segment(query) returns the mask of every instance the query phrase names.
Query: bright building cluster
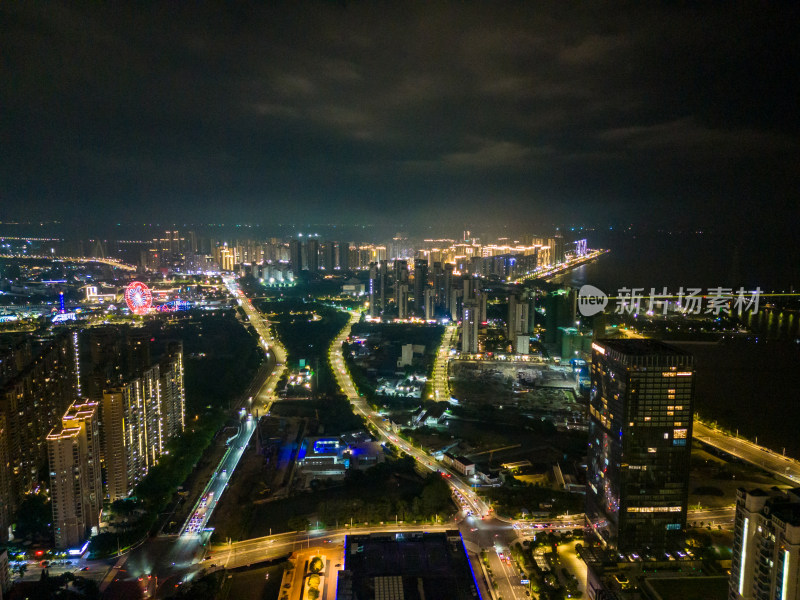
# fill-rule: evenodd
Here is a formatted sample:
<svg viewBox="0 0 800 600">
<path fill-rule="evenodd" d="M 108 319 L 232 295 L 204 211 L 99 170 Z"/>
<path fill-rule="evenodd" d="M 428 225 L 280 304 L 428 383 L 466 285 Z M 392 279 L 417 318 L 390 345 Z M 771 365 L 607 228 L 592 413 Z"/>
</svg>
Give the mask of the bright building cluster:
<svg viewBox="0 0 800 600">
<path fill-rule="evenodd" d="M 13 513 L 28 494 L 38 492 L 38 465 L 48 463 L 55 546 L 61 549 L 80 547 L 98 529 L 104 499 L 114 500 L 128 497 L 135 486 L 164 453 L 168 442 L 183 431 L 185 423 L 185 401 L 183 352 L 181 342 L 170 343 L 158 363 L 150 364 L 150 340 L 136 331 L 109 326 L 80 331 L 64 331 L 36 343 L 30 336 L 24 336 L 0 349 L 0 527 L 4 539 L 8 537 Z M 88 345 L 87 359 L 81 367 L 81 344 Z"/>
</svg>

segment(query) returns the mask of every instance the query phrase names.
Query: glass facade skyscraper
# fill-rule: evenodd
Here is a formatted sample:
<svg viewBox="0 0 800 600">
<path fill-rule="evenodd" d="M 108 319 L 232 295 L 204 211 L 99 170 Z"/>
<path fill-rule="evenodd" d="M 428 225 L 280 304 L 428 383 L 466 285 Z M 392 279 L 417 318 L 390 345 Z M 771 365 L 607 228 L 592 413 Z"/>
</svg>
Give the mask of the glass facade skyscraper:
<svg viewBox="0 0 800 600">
<path fill-rule="evenodd" d="M 600 340 L 592 344 L 591 389 L 589 407 L 589 442 L 587 472 L 587 515 L 594 530 L 610 547 L 623 551 L 662 551 L 682 544 L 685 534 L 692 431 L 694 381 L 694 359 L 689 354 L 654 339 Z"/>
</svg>

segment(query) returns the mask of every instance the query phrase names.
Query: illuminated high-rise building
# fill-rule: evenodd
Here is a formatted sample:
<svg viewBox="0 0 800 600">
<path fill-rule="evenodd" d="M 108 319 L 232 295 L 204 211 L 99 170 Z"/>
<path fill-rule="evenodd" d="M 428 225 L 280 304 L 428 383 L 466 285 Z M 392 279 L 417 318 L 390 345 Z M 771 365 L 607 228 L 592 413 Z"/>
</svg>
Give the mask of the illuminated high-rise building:
<svg viewBox="0 0 800 600">
<path fill-rule="evenodd" d="M 322 255 L 323 253 L 323 268 L 327 273 L 331 273 L 334 271 L 336 264 L 336 246 L 334 241 L 328 241 L 323 246 Z"/>
<path fill-rule="evenodd" d="M 50 491 L 53 514 L 53 525 L 56 548 L 63 549 L 80 546 L 98 526 L 102 504 L 102 482 L 100 464 L 100 449 L 98 404 L 87 400 L 72 404 L 62 418 L 62 422 L 52 430 L 46 438 L 50 471 Z"/>
<path fill-rule="evenodd" d="M 172 438 L 183 433 L 185 426 L 185 391 L 184 380 L 183 351 L 181 342 L 171 342 L 167 348 L 167 352 L 160 362 L 159 367 L 159 389 L 161 405 L 163 438 L 167 441 Z"/>
<path fill-rule="evenodd" d="M 662 551 L 681 546 L 685 537 L 692 431 L 694 383 L 694 361 L 692 355 L 658 341 L 645 339 L 599 340 L 592 344 L 591 387 L 589 406 L 589 443 L 587 477 L 587 516 L 594 530 L 608 546 L 623 551 Z"/>
<path fill-rule="evenodd" d="M 11 522 L 15 505 L 14 491 L 12 487 L 12 467 L 8 453 L 9 443 L 8 437 L 9 433 L 5 415 L 0 412 L 0 541 L 6 541 L 8 537 L 8 528 Z"/>
<path fill-rule="evenodd" d="M 509 296 L 508 309 L 507 330 L 506 334 L 508 339 L 512 344 L 516 344 L 517 336 L 529 333 L 530 303 L 527 294 L 524 292 L 520 294 L 513 293 Z"/>
<path fill-rule="evenodd" d="M 11 495 L 11 502 L 15 504 L 26 493 L 38 486 L 39 467 L 46 459 L 46 438 L 51 429 L 58 423 L 69 405 L 76 399 L 78 387 L 76 339 L 73 332 L 64 332 L 44 342 L 37 350 L 22 354 L 15 360 L 13 369 L 7 369 L 5 381 L 0 381 L 0 414 L 4 417 L 7 434 L 2 438 L 6 445 L 0 453 L 8 457 Z M 0 524 L 0 529 L 9 524 Z"/>
<path fill-rule="evenodd" d="M 178 230 L 166 230 L 163 235 L 153 240 L 153 246 L 154 256 L 158 256 L 158 263 L 155 267 L 164 267 L 181 265 L 189 246 L 186 239 Z"/>
<path fill-rule="evenodd" d="M 375 301 L 377 282 L 377 276 L 378 272 L 376 263 L 371 263 L 369 271 L 368 289 L 367 291 L 369 298 L 369 313 L 372 318 L 378 315 L 378 308 Z"/>
<path fill-rule="evenodd" d="M 100 326 L 91 328 L 87 332 L 89 351 L 89 362 L 85 367 L 82 374 L 83 379 L 84 395 L 90 399 L 99 402 L 102 397 L 102 391 L 107 388 L 120 382 L 124 376 L 126 368 L 125 362 L 120 360 L 121 356 L 130 357 L 126 350 L 124 333 L 125 329 L 118 326 Z"/>
<path fill-rule="evenodd" d="M 151 332 L 143 328 L 130 328 L 125 333 L 125 360 L 123 373 L 125 379 L 135 376 L 150 367 L 152 362 L 151 355 L 151 344 L 153 340 Z M 119 362 L 119 357 L 114 357 L 116 362 Z"/>
<path fill-rule="evenodd" d="M 480 322 L 479 317 L 480 304 L 478 300 L 474 299 L 469 299 L 464 301 L 463 306 L 463 316 L 461 324 L 462 328 L 461 351 L 467 354 L 474 354 L 478 352 L 478 335 Z"/>
<path fill-rule="evenodd" d="M 395 260 L 408 258 L 411 253 L 410 244 L 408 238 L 408 234 L 404 232 L 398 232 L 393 238 L 389 246 L 389 259 Z"/>
<path fill-rule="evenodd" d="M 749 491 L 740 488 L 737 492 L 736 511 L 728 600 L 800 600 L 800 487 L 785 492 L 775 489 L 764 491 L 757 489 Z"/>
<path fill-rule="evenodd" d="M 373 260 L 377 262 L 387 260 L 387 250 L 385 246 L 374 246 L 372 251 L 373 253 Z"/>
<path fill-rule="evenodd" d="M 421 259 L 414 259 L 414 281 L 413 285 L 414 301 L 415 310 L 419 313 L 425 312 L 425 301 L 424 292 L 427 288 L 428 280 L 428 264 L 427 260 Z"/>
<path fill-rule="evenodd" d="M 306 251 L 307 263 L 306 269 L 311 272 L 317 272 L 319 269 L 319 241 L 315 238 L 309 238 L 306 242 Z"/>
<path fill-rule="evenodd" d="M 363 245 L 358 248 L 358 258 L 357 263 L 359 268 L 366 268 L 373 262 L 373 250 L 371 246 L 367 245 Z"/>
<path fill-rule="evenodd" d="M 381 260 L 379 272 L 380 278 L 380 311 L 382 315 L 386 310 L 386 292 L 388 284 L 388 264 L 387 260 Z"/>
<path fill-rule="evenodd" d="M 433 288 L 429 288 L 424 291 L 424 302 L 425 320 L 433 320 L 435 317 L 435 294 Z"/>
<path fill-rule="evenodd" d="M 535 260 L 537 268 L 541 268 L 549 266 L 553 264 L 552 253 L 553 255 L 553 250 L 550 246 L 545 245 L 537 247 L 535 255 L 536 259 Z"/>
<path fill-rule="evenodd" d="M 145 369 L 139 368 L 135 371 L 136 375 L 117 387 L 105 390 L 101 405 L 102 446 L 106 475 L 106 495 L 113 500 L 128 497 L 136 485 L 158 461 L 165 451 L 169 440 L 182 433 L 185 427 L 185 396 L 182 342 L 170 342 L 164 355 L 158 364 Z"/>
<path fill-rule="evenodd" d="M 102 405 L 102 424 L 104 435 L 104 459 L 106 471 L 106 494 L 112 501 L 130 496 L 135 486 L 157 462 L 163 451 L 165 443 L 159 388 L 159 367 L 155 366 L 120 387 L 108 390 L 104 393 Z"/>
<path fill-rule="evenodd" d="M 235 247 L 229 247 L 226 243 L 222 246 L 215 248 L 215 261 L 219 266 L 221 270 L 230 272 L 234 270 L 236 265 L 239 261 L 239 257 Z"/>
<path fill-rule="evenodd" d="M 302 262 L 301 242 L 297 239 L 292 239 L 289 243 L 290 265 L 296 277 L 299 274 L 303 267 Z"/>
<path fill-rule="evenodd" d="M 396 282 L 395 287 L 395 303 L 397 307 L 399 319 L 405 319 L 409 317 L 408 305 L 409 287 L 407 283 L 402 283 Z"/>
<path fill-rule="evenodd" d="M 453 276 L 454 264 L 448 263 L 443 266 L 443 273 L 441 285 L 437 288 L 438 298 L 438 306 L 443 309 L 448 310 L 450 306 L 450 298 L 454 280 Z"/>
<path fill-rule="evenodd" d="M 350 248 L 349 243 L 345 242 L 341 242 L 337 245 L 338 255 L 338 266 L 339 270 L 344 271 L 348 271 L 350 268 Z"/>
</svg>

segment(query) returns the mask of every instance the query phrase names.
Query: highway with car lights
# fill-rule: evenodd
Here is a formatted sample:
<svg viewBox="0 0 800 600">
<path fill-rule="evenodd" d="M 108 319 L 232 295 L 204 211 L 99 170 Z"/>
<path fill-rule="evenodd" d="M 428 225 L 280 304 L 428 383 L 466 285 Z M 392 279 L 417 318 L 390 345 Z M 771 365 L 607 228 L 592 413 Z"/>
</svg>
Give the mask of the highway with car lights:
<svg viewBox="0 0 800 600">
<path fill-rule="evenodd" d="M 800 461 L 790 458 L 738 436 L 734 436 L 695 420 L 693 430 L 693 437 L 698 440 L 730 455 L 745 461 L 763 469 L 780 479 L 785 479 L 797 486 L 800 481 Z"/>
</svg>

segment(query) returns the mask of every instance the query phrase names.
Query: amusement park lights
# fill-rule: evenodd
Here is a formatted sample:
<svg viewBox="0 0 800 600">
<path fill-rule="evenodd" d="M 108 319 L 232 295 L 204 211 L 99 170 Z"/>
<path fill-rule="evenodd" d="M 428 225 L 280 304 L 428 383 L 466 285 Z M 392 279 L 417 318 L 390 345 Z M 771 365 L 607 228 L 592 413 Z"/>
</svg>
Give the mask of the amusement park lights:
<svg viewBox="0 0 800 600">
<path fill-rule="evenodd" d="M 143 283 L 135 281 L 128 285 L 125 292 L 125 300 L 128 307 L 131 312 L 137 315 L 142 315 L 147 314 L 152 305 L 152 291 Z"/>
</svg>

